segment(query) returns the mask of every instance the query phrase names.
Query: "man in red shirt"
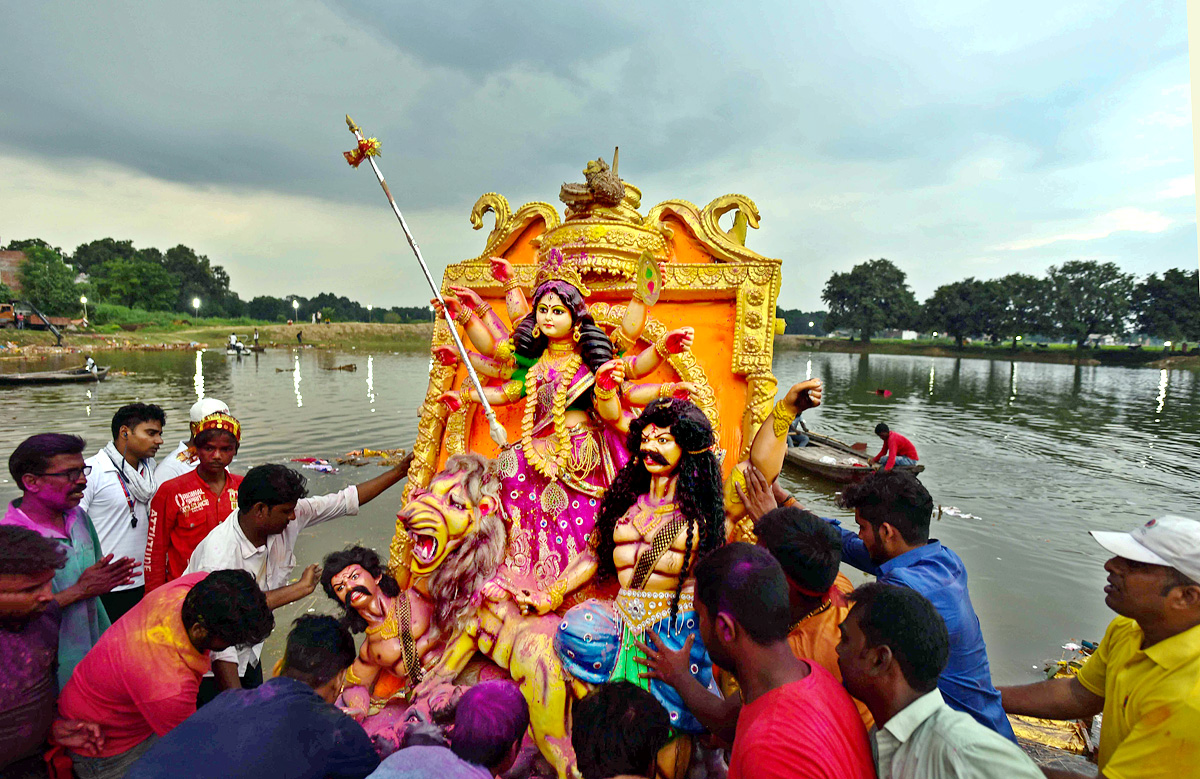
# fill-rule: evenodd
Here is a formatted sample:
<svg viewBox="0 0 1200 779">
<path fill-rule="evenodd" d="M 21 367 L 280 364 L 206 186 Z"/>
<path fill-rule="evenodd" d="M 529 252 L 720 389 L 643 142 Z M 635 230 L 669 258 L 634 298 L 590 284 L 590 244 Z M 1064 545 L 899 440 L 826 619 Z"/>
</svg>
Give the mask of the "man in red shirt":
<svg viewBox="0 0 1200 779">
<path fill-rule="evenodd" d="M 227 470 L 240 446 L 240 423 L 227 413 L 214 413 L 204 418 L 197 426 L 194 442 L 199 463 L 195 470 L 169 480 L 160 485 L 151 503 L 144 568 L 147 592 L 182 575 L 194 550 L 210 531 L 238 509 L 237 493 L 242 477 Z"/>
<path fill-rule="evenodd" d="M 100 727 L 101 743 L 82 752 L 71 752 L 77 775 L 83 779 L 105 779 L 124 775 L 127 769 L 162 735 L 167 733 L 195 712 L 200 679 L 210 666 L 210 651 L 265 640 L 275 622 L 264 596 L 251 575 L 241 570 L 191 574 L 159 587 L 108 629 L 76 669 L 59 698 L 59 719 L 95 723 Z"/>
<path fill-rule="evenodd" d="M 704 557 L 695 569 L 696 603 L 701 637 L 715 664 L 734 673 L 741 689 L 743 704 L 738 720 L 728 773 L 729 779 L 874 779 L 875 772 L 867 734 L 852 699 L 831 673 L 814 663 L 794 657 L 787 640 L 790 618 L 788 587 L 782 568 L 768 550 L 748 543 L 731 543 Z"/>
<path fill-rule="evenodd" d="M 895 465 L 906 466 L 915 466 L 919 458 L 915 447 L 910 440 L 898 433 L 890 431 L 889 427 L 884 423 L 879 423 L 875 429 L 875 433 L 884 442 L 883 447 L 878 454 L 868 460 L 871 465 L 879 464 L 884 470 L 891 470 Z M 883 463 L 886 455 L 886 464 Z"/>
</svg>

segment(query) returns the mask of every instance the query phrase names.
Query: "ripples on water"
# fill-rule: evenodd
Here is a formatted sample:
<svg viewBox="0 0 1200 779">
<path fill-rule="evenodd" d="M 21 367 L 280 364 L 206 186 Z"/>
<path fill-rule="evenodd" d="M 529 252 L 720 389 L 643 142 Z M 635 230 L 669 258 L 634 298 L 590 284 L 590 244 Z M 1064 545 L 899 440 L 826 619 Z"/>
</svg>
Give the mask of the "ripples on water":
<svg viewBox="0 0 1200 779">
<path fill-rule="evenodd" d="M 938 503 L 979 519 L 942 514 L 933 532 L 966 560 L 972 596 L 983 625 L 998 683 L 1032 679 L 1032 667 L 1059 655 L 1058 646 L 1070 639 L 1098 639 L 1112 615 L 1103 605 L 1104 551 L 1087 536 L 1087 529 L 1124 530 L 1167 512 L 1200 518 L 1200 501 L 1193 487 L 1200 473 L 1195 442 L 1200 434 L 1200 383 L 1195 372 L 893 356 L 791 352 L 778 355 L 774 368 L 782 386 L 813 375 L 826 380 L 825 406 L 805 415 L 810 427 L 849 442 L 866 441 L 877 452 L 874 424 L 884 421 L 913 440 L 927 469 L 922 478 Z M 233 470 L 306 456 L 331 458 L 355 448 L 411 447 L 428 376 L 429 354 L 276 350 L 239 359 L 221 353 L 105 353 L 103 362 L 135 374 L 88 386 L 0 389 L 0 450 L 5 456 L 25 436 L 50 429 L 87 436 L 89 456 L 105 442 L 112 413 L 122 404 L 136 400 L 161 404 L 168 414 L 166 453 L 186 434 L 187 408 L 201 395 L 224 399 L 243 423 L 243 444 Z M 386 554 L 401 491 L 399 486 L 364 508 L 359 516 L 319 526 L 302 535 L 296 554 L 302 566 L 347 543 L 363 542 Z M 851 519 L 835 507 L 833 486 L 790 470 L 782 477 L 800 500 L 824 515 Z M 382 470 L 371 465 L 324 476 L 305 470 L 312 493 L 329 492 L 376 475 Z M 306 609 L 328 610 L 330 604 L 320 590 L 276 614 L 281 628 Z M 75 365 L 69 361 L 0 365 L 5 372 Z M 278 631 L 266 649 L 268 666 L 278 657 L 286 631 Z M 0 485 L 5 500 L 14 496 L 6 473 Z M 356 373 L 332 369 L 350 361 L 358 365 Z M 892 390 L 890 399 L 874 395 L 876 387 Z"/>
</svg>

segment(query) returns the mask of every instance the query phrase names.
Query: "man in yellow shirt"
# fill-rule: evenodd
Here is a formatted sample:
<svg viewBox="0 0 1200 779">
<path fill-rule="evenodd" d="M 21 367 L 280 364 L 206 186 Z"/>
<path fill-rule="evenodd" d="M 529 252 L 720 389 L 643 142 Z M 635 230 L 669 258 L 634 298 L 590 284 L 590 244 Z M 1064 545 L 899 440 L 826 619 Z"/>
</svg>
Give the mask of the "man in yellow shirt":
<svg viewBox="0 0 1200 779">
<path fill-rule="evenodd" d="M 1109 779 L 1182 779 L 1200 776 L 1200 521 L 1168 516 L 1149 522 L 1130 533 L 1091 531 L 1094 539 L 1115 556 L 1104 564 L 1109 574 L 1105 603 L 1119 615 L 1109 626 L 1100 646 L 1075 677 L 1060 678 L 1032 685 L 1000 688 L 1005 712 L 1054 719 L 1086 719 L 1104 710 L 1098 758 L 1101 777 Z M 1068 777 L 1074 774 L 1046 771 L 1049 777 Z"/>
</svg>

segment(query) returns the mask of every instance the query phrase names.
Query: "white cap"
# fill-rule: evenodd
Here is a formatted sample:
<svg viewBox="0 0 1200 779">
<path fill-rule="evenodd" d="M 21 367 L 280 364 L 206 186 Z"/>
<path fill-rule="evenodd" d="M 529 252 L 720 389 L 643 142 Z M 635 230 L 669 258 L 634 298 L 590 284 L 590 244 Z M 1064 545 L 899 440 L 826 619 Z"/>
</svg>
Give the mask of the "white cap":
<svg viewBox="0 0 1200 779">
<path fill-rule="evenodd" d="M 229 413 L 229 409 L 226 403 L 215 398 L 203 398 L 192 405 L 189 415 L 189 421 L 194 424 L 201 422 L 206 417 L 215 413 Z"/>
<path fill-rule="evenodd" d="M 1151 521 L 1129 533 L 1098 531 L 1089 531 L 1095 540 L 1104 548 L 1117 556 L 1143 563 L 1171 567 L 1194 581 L 1200 582 L 1200 521 L 1177 516 L 1165 516 Z"/>
</svg>

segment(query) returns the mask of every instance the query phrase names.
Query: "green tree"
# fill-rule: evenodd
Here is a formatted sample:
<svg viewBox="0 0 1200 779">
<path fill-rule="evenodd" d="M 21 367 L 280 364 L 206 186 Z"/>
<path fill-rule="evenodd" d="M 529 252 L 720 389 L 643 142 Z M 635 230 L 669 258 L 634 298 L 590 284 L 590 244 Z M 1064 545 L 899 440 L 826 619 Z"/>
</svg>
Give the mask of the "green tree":
<svg viewBox="0 0 1200 779">
<path fill-rule="evenodd" d="M 965 337 L 982 334 L 989 331 L 990 320 L 994 319 L 992 312 L 996 307 L 995 298 L 985 282 L 970 278 L 938 287 L 923 307 L 922 322 L 925 329 L 941 331 L 953 337 L 958 348 L 963 348 Z"/>
<path fill-rule="evenodd" d="M 205 302 L 210 314 L 216 315 L 235 316 L 241 314 L 245 304 L 229 291 L 229 276 L 222 266 L 213 266 L 208 258 L 183 245 L 178 245 L 168 250 L 162 257 L 163 267 L 178 279 L 177 295 L 171 307 L 180 312 L 191 310 L 191 300 L 198 296 Z"/>
<path fill-rule="evenodd" d="M 53 247 L 45 240 L 38 238 L 20 239 L 10 241 L 7 246 L 3 247 L 6 250 L 21 250 L 38 247 L 52 250 L 62 256 L 62 249 L 58 247 Z"/>
<path fill-rule="evenodd" d="M 777 313 L 778 318 L 783 319 L 786 324 L 785 332 L 789 334 L 818 335 L 824 335 L 826 331 L 824 324 L 828 313 L 824 311 L 816 311 L 808 312 L 797 310 L 779 309 Z M 810 328 L 809 322 L 813 323 Z"/>
<path fill-rule="evenodd" d="M 992 296 L 997 303 L 988 330 L 992 335 L 995 342 L 1011 338 L 1011 348 L 1016 349 L 1018 336 L 1047 333 L 1053 330 L 1049 310 L 1052 293 L 1052 286 L 1049 280 L 1027 274 L 1015 273 L 987 282 Z"/>
<path fill-rule="evenodd" d="M 91 275 L 102 265 L 107 261 L 118 258 L 128 259 L 134 257 L 137 253 L 131 240 L 119 241 L 112 238 L 107 238 L 92 241 L 78 246 L 71 260 L 79 272 Z"/>
<path fill-rule="evenodd" d="M 857 265 L 849 272 L 832 274 L 824 288 L 822 298 L 829 306 L 829 313 L 823 325 L 830 330 L 845 327 L 858 331 L 863 342 L 869 342 L 873 333 L 881 329 L 910 327 L 919 317 L 920 307 L 906 281 L 906 274 L 888 260 L 882 258 Z"/>
<path fill-rule="evenodd" d="M 1200 339 L 1200 271 L 1193 270 L 1189 273 L 1181 269 L 1171 269 L 1164 272 L 1161 278 L 1156 274 L 1151 274 L 1134 290 L 1133 303 L 1138 329 L 1147 334 L 1170 340 L 1191 340 Z"/>
<path fill-rule="evenodd" d="M 7 303 L 17 298 L 16 293 L 6 284 L 0 281 L 0 302 Z"/>
<path fill-rule="evenodd" d="M 1083 348 L 1090 334 L 1119 334 L 1125 332 L 1134 288 L 1134 276 L 1121 272 L 1116 263 L 1074 260 L 1048 269 L 1047 276 L 1052 286 L 1051 309 L 1056 332 L 1076 344 L 1077 348 Z"/>
<path fill-rule="evenodd" d="M 271 296 L 257 296 L 246 303 L 246 315 L 252 318 L 257 319 L 282 322 L 293 317 L 293 309 L 289 301 Z"/>
<path fill-rule="evenodd" d="M 22 289 L 22 299 L 27 300 L 47 315 L 73 315 L 79 307 L 78 295 L 75 283 L 76 272 L 53 249 L 42 247 L 32 247 L 24 249 L 26 259 L 17 273 Z"/>
<path fill-rule="evenodd" d="M 177 281 L 161 264 L 134 258 L 113 258 L 98 267 L 94 284 L 101 299 L 133 308 L 139 308 L 151 311 L 170 311 L 175 298 Z"/>
</svg>

